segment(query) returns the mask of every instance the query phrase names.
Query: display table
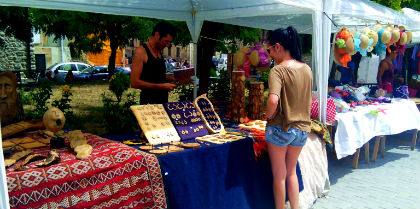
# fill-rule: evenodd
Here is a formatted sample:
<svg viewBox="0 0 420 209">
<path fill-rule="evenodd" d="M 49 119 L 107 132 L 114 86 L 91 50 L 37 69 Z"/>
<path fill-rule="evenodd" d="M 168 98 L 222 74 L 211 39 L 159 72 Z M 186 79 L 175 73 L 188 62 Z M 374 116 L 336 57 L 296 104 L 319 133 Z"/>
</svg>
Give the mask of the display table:
<svg viewBox="0 0 420 209">
<path fill-rule="evenodd" d="M 335 135 L 335 149 L 338 159 L 354 154 L 354 153 L 371 139 L 377 136 L 383 136 L 397 134 L 409 130 L 415 129 L 415 134 L 413 135 L 412 148 L 413 150 L 417 135 L 417 130 L 420 129 L 420 114 L 415 103 L 411 101 L 403 99 L 393 99 L 390 104 L 371 105 L 357 108 L 357 111 L 345 113 L 337 113 L 336 117 L 337 125 Z M 376 151 L 379 143 L 375 144 Z M 378 110 L 377 115 L 372 112 Z M 367 152 L 369 149 L 367 146 Z"/>
<path fill-rule="evenodd" d="M 25 171 L 12 171 L 21 161 L 6 170 L 8 190 L 11 208 L 130 208 L 166 208 L 167 206 L 162 177 L 156 156 L 142 152 L 120 143 L 89 134 L 85 134 L 87 141 L 93 148 L 92 154 L 87 159 L 77 160 L 73 152 L 69 148 L 55 149 L 61 155 L 61 161 L 57 164 L 42 168 L 33 165 L 39 162 L 30 163 Z M 40 148 L 33 151 L 38 154 L 45 154 L 49 152 L 50 148 Z M 33 132 L 26 135 L 32 137 L 37 134 Z"/>
<path fill-rule="evenodd" d="M 203 146 L 199 149 L 187 150 L 181 152 L 171 153 L 158 157 L 161 165 L 169 208 L 180 208 L 184 209 L 195 208 L 275 208 L 274 204 L 272 188 L 272 177 L 271 168 L 268 156 L 255 162 L 253 146 L 253 142 L 251 138 L 246 139 L 224 144 L 207 146 Z M 297 169 L 298 178 L 301 191 L 303 188 L 303 184 L 299 167 Z"/>
</svg>

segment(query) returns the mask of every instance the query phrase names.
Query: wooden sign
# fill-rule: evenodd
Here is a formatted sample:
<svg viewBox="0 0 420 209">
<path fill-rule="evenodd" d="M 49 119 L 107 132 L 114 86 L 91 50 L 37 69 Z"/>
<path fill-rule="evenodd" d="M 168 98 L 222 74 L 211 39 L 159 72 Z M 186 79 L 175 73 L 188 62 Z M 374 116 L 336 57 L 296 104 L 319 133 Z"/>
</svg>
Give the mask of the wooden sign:
<svg viewBox="0 0 420 209">
<path fill-rule="evenodd" d="M 199 112 L 202 119 L 206 127 L 210 133 L 218 133 L 224 129 L 223 125 L 217 113 L 216 113 L 212 104 L 208 99 L 205 94 L 203 94 L 195 99 L 194 101 L 194 105 Z"/>
<path fill-rule="evenodd" d="M 136 105 L 130 107 L 134 114 L 141 128 L 149 143 L 153 145 L 172 142 L 173 141 L 180 141 L 180 138 L 177 132 L 164 108 L 162 104 L 150 104 L 146 105 Z"/>
</svg>

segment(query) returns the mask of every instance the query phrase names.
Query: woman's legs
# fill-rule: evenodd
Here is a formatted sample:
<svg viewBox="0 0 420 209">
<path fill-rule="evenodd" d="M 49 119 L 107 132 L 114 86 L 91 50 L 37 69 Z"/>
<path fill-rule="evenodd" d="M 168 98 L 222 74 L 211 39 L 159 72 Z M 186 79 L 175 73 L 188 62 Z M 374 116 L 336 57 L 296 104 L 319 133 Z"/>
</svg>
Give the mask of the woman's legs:
<svg viewBox="0 0 420 209">
<path fill-rule="evenodd" d="M 287 184 L 287 192 L 289 199 L 290 205 L 292 209 L 297 209 L 299 206 L 299 185 L 296 172 L 296 166 L 298 159 L 300 153 L 303 147 L 291 146 L 290 145 L 287 147 L 286 160 L 286 164 L 287 174 L 286 178 Z"/>
<path fill-rule="evenodd" d="M 281 147 L 274 145 L 270 143 L 267 143 L 268 147 L 268 151 L 270 159 L 272 169 L 273 179 L 273 190 L 276 209 L 283 209 L 285 205 L 285 181 L 287 172 L 286 167 L 286 153 L 288 148 L 286 147 Z"/>
</svg>

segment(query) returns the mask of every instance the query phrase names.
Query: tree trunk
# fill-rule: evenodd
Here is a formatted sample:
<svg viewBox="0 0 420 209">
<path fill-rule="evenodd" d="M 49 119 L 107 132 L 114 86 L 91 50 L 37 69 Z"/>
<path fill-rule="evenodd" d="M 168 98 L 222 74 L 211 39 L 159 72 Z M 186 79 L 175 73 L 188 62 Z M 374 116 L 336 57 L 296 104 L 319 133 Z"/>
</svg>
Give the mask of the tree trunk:
<svg viewBox="0 0 420 209">
<path fill-rule="evenodd" d="M 204 21 L 201 32 L 202 37 L 199 42 L 197 49 L 198 49 L 197 54 L 198 57 L 197 62 L 197 67 L 199 79 L 199 95 L 203 94 L 208 92 L 210 72 L 210 69 L 212 65 L 212 57 L 214 54 L 214 48 L 216 44 L 216 40 L 211 40 L 213 39 L 217 39 L 217 34 L 222 28 L 222 24 L 218 23 Z M 209 37 L 207 38 L 202 38 L 204 37 Z M 208 39 L 208 38 L 212 38 L 212 39 Z"/>
<path fill-rule="evenodd" d="M 29 20 L 29 8 L 26 8 L 25 14 L 26 20 L 25 30 L 27 35 L 26 36 L 25 40 L 26 56 L 26 76 L 33 78 L 35 77 L 32 71 L 31 64 L 32 66 L 31 59 L 31 51 L 32 33 L 32 25 L 30 21 Z"/>
<path fill-rule="evenodd" d="M 109 58 L 109 63 L 108 70 L 110 78 L 114 73 L 115 69 L 116 54 L 118 47 L 117 40 L 115 40 L 112 38 L 111 37 L 110 42 L 111 54 Z"/>
</svg>

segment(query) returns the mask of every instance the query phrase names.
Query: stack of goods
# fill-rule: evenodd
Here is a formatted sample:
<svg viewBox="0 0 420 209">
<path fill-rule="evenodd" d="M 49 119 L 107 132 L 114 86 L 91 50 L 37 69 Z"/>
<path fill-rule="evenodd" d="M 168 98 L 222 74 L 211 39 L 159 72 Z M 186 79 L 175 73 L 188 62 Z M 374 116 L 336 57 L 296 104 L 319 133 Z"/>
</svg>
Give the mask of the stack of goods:
<svg viewBox="0 0 420 209">
<path fill-rule="evenodd" d="M 347 67 L 347 63 L 352 60 L 350 55 L 353 53 L 354 49 L 354 43 L 353 36 L 349 30 L 347 28 L 343 27 L 338 32 L 335 36 L 334 39 L 334 44 L 333 49 L 334 61 L 338 64 Z"/>
<path fill-rule="evenodd" d="M 207 135 L 209 134 L 200 116 L 202 114 L 198 111 L 197 111 L 194 105 L 191 101 L 184 101 L 180 102 L 173 102 L 164 104 L 164 107 L 169 116 L 179 135 L 182 140 L 186 140 L 195 138 L 201 136 Z"/>
<path fill-rule="evenodd" d="M 255 67 L 262 72 L 264 72 L 268 70 L 270 65 L 270 58 L 267 52 L 266 47 L 267 45 L 263 46 L 259 43 L 254 43 L 253 46 L 245 46 L 240 49 L 234 54 L 233 61 L 234 65 L 237 69 L 236 70 L 240 71 L 244 71 L 246 76 L 249 78 L 250 76 L 250 72 L 253 66 Z"/>
<path fill-rule="evenodd" d="M 404 26 L 400 26 L 396 25 L 393 27 L 389 24 L 384 28 L 379 22 L 373 27 L 373 31 L 369 27 L 365 27 L 362 32 L 356 31 L 350 32 L 347 28 L 343 27 L 335 34 L 334 41 L 333 51 L 334 57 L 334 61 L 338 64 L 347 67 L 347 62 L 351 61 L 351 56 L 357 52 L 358 52 L 363 56 L 368 56 L 367 52 L 373 52 L 378 55 L 383 54 L 385 50 L 390 51 L 389 46 L 393 45 L 398 50 L 404 53 L 407 44 L 411 43 L 412 39 L 412 32 L 406 30 Z"/>
<path fill-rule="evenodd" d="M 138 105 L 130 107 L 134 114 L 143 132 L 150 144 L 157 144 L 168 143 L 174 141 L 179 141 L 180 138 L 177 132 L 164 108 L 162 104 L 155 104 L 151 105 Z"/>
<path fill-rule="evenodd" d="M 256 121 L 250 121 L 246 123 L 240 124 L 239 127 L 247 129 L 252 129 L 263 130 L 264 132 L 266 125 L 267 121 L 258 120 L 254 120 Z"/>
<path fill-rule="evenodd" d="M 197 137 L 196 140 L 199 141 L 204 141 L 213 143 L 217 144 L 221 144 L 229 142 L 232 142 L 238 140 L 243 139 L 246 137 L 227 133 L 218 133 L 220 134 L 205 135 L 207 136 Z"/>
<path fill-rule="evenodd" d="M 232 114 L 231 121 L 235 123 L 243 123 L 245 111 L 245 76 L 244 72 L 240 71 L 234 71 L 232 74 Z"/>
<path fill-rule="evenodd" d="M 264 101 L 264 83 L 262 82 L 252 82 L 250 83 L 249 94 L 249 112 L 248 117 L 251 119 L 261 119 L 263 118 L 264 108 L 263 109 Z"/>
<path fill-rule="evenodd" d="M 219 132 L 224 130 L 223 124 L 222 123 L 217 113 L 215 112 L 212 104 L 206 96 L 207 95 L 203 94 L 195 99 L 194 101 L 194 105 L 200 114 L 199 114 L 204 122 L 206 127 L 210 133 L 219 133 Z"/>
</svg>

